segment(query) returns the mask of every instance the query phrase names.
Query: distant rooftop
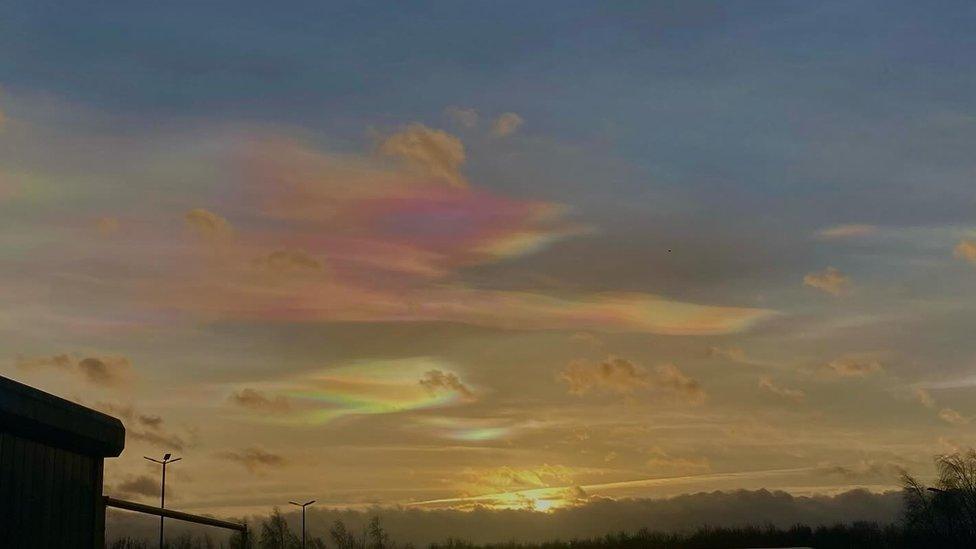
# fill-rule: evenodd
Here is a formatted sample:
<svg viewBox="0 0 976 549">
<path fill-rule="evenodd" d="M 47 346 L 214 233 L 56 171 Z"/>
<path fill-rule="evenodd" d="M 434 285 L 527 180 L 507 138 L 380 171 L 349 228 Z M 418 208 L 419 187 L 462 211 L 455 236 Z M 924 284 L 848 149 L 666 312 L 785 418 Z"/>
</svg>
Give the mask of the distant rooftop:
<svg viewBox="0 0 976 549">
<path fill-rule="evenodd" d="M 49 445 L 87 455 L 105 457 L 115 457 L 121 454 L 125 441 L 125 429 L 119 419 L 55 396 L 4 377 L 0 376 L 0 425 L 14 434 Z"/>
</svg>

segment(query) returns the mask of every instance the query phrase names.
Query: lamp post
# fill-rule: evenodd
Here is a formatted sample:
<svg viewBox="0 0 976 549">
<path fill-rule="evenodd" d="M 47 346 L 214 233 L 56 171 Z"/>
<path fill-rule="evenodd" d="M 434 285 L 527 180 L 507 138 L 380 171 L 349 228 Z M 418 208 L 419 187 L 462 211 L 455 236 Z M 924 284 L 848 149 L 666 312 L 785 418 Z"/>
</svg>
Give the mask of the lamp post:
<svg viewBox="0 0 976 549">
<path fill-rule="evenodd" d="M 171 458 L 171 453 L 166 453 L 163 457 L 162 461 L 145 456 L 143 458 L 156 463 L 162 465 L 161 494 L 161 499 L 160 508 L 165 509 L 165 491 L 166 465 L 181 460 L 181 457 Z M 163 549 L 164 541 L 164 518 L 161 514 L 160 518 L 159 537 L 159 549 Z"/>
<path fill-rule="evenodd" d="M 305 503 L 299 503 L 292 501 L 289 502 L 290 504 L 301 507 L 302 511 L 302 548 L 305 549 L 306 545 L 306 538 L 305 515 L 306 507 L 314 503 L 317 500 L 311 500 Z"/>
</svg>

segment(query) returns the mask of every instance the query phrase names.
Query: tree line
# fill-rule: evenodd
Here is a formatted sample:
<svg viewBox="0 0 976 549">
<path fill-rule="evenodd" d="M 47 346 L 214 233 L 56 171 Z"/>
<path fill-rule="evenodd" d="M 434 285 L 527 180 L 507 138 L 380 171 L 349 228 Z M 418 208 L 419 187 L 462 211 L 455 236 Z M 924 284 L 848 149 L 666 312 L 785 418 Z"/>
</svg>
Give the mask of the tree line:
<svg viewBox="0 0 976 549">
<path fill-rule="evenodd" d="M 937 548 L 976 547 L 976 450 L 936 457 L 938 480 L 930 487 L 907 473 L 902 475 L 903 510 L 901 520 L 894 524 L 882 525 L 866 522 L 813 527 L 801 525 L 781 529 L 771 525 L 717 528 L 704 526 L 690 532 L 661 532 L 644 528 L 634 532 L 611 533 L 601 537 L 537 543 L 509 542 L 477 545 L 461 539 L 450 539 L 429 545 L 429 549 L 591 549 L 606 548 L 703 549 L 727 547 L 766 547 L 805 546 L 821 548 Z M 291 530 L 279 509 L 275 509 L 246 540 L 237 532 L 226 542 L 215 542 L 208 536 L 184 535 L 168 542 L 167 549 L 302 549 L 301 535 Z M 340 520 L 334 521 L 326 541 L 319 537 L 307 537 L 307 548 L 317 549 L 413 549 L 412 544 L 393 541 L 378 518 L 374 516 L 362 530 L 352 531 Z M 144 541 L 122 538 L 109 545 L 109 549 L 149 549 L 157 546 Z"/>
</svg>

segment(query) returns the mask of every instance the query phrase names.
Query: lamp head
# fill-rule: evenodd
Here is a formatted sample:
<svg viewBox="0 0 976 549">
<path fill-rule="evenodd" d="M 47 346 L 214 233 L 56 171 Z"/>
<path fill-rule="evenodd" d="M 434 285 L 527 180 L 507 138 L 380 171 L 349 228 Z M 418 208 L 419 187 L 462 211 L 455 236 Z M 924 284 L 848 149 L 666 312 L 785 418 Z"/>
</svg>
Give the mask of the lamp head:
<svg viewBox="0 0 976 549">
<path fill-rule="evenodd" d="M 171 455 L 170 453 L 166 453 L 163 457 L 164 462 L 165 461 L 170 459 Z"/>
</svg>

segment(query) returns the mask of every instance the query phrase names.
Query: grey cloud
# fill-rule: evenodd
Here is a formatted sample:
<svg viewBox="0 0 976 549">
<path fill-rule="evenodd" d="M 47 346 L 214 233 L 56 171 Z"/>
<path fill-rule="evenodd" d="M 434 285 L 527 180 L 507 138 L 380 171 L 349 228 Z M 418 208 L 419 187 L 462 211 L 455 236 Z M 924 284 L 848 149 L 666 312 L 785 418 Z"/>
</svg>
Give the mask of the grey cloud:
<svg viewBox="0 0 976 549">
<path fill-rule="evenodd" d="M 268 468 L 275 468 L 283 465 L 287 462 L 284 457 L 280 455 L 268 452 L 260 448 L 252 447 L 237 451 L 227 451 L 216 454 L 217 457 L 238 463 L 244 467 L 250 472 L 256 472 Z"/>
<path fill-rule="evenodd" d="M 446 390 L 454 392 L 460 395 L 464 400 L 475 400 L 474 394 L 460 379 L 456 374 L 435 369 L 425 373 L 418 383 L 431 392 L 436 392 L 442 390 Z"/>
<path fill-rule="evenodd" d="M 184 217 L 186 225 L 200 236 L 209 239 L 224 239 L 233 235 L 233 229 L 230 223 L 223 217 L 211 211 L 201 208 L 197 208 L 187 212 Z"/>
<path fill-rule="evenodd" d="M 250 388 L 246 388 L 231 394 L 228 398 L 228 401 L 236 405 L 253 410 L 258 411 L 277 413 L 285 413 L 291 411 L 291 403 L 285 396 L 269 396 L 259 391 Z"/>
<path fill-rule="evenodd" d="M 17 367 L 24 370 L 29 370 L 43 368 L 56 368 L 65 370 L 79 376 L 86 381 L 94 385 L 106 387 L 114 387 L 124 384 L 131 376 L 131 363 L 127 358 L 119 356 L 90 356 L 82 358 L 67 354 L 60 354 L 51 356 L 35 357 L 27 357 L 19 356 L 15 362 Z"/>
<path fill-rule="evenodd" d="M 142 475 L 135 477 L 131 477 L 113 487 L 109 495 L 127 497 L 137 496 L 152 497 L 159 495 L 160 487 L 159 481 L 146 475 Z"/>
<path fill-rule="evenodd" d="M 622 394 L 630 394 L 638 390 L 655 390 L 673 394 L 696 404 L 704 400 L 706 394 L 697 380 L 687 375 L 673 364 L 662 364 L 649 371 L 627 359 L 611 356 L 599 363 L 593 363 L 582 360 L 572 361 L 560 374 L 560 379 L 568 384 L 570 394 L 583 395 L 595 390 L 607 391 Z"/>
</svg>

